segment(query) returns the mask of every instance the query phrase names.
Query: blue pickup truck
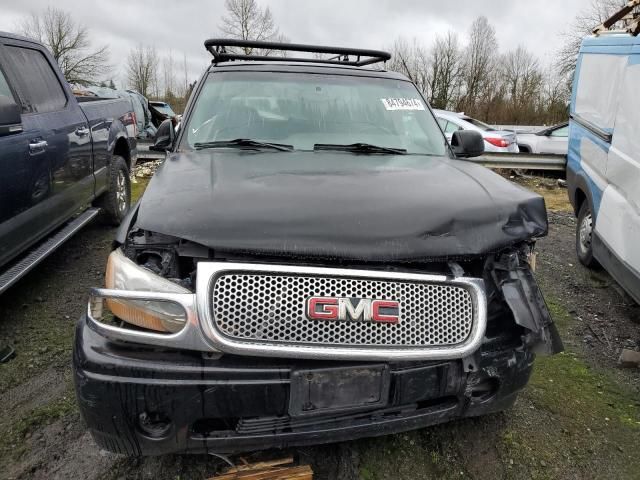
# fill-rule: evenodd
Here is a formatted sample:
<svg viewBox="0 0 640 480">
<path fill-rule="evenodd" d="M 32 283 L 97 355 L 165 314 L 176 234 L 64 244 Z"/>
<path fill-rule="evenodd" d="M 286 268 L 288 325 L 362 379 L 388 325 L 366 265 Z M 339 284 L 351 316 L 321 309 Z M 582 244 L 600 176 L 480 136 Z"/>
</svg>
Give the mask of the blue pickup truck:
<svg viewBox="0 0 640 480">
<path fill-rule="evenodd" d="M 0 294 L 99 213 L 110 223 L 118 224 L 129 209 L 130 201 L 129 172 L 136 160 L 136 118 L 129 101 L 123 99 L 75 98 L 54 59 L 44 46 L 26 38 L 0 32 Z"/>
<path fill-rule="evenodd" d="M 588 267 L 603 266 L 636 301 L 640 303 L 640 250 L 637 245 L 640 238 L 640 92 L 640 14 L 628 14 L 638 3 L 631 2 L 596 30 L 595 35 L 584 39 L 578 58 L 571 105 L 567 178 L 570 198 L 578 218 L 576 237 L 576 249 L 579 260 Z M 629 22 L 625 28 L 611 31 L 610 27 L 620 20 Z"/>
</svg>

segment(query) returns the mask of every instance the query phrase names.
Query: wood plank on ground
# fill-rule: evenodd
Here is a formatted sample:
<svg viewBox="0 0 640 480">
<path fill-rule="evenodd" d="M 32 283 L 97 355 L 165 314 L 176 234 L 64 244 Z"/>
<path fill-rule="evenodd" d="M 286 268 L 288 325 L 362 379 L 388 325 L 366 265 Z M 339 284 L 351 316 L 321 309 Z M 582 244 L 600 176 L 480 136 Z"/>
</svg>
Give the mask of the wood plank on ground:
<svg viewBox="0 0 640 480">
<path fill-rule="evenodd" d="M 293 457 L 288 457 L 282 459 L 244 464 L 228 468 L 222 473 L 210 478 L 209 480 L 303 480 L 313 480 L 313 472 L 310 466 L 306 465 L 300 466 L 293 466 Z"/>
</svg>

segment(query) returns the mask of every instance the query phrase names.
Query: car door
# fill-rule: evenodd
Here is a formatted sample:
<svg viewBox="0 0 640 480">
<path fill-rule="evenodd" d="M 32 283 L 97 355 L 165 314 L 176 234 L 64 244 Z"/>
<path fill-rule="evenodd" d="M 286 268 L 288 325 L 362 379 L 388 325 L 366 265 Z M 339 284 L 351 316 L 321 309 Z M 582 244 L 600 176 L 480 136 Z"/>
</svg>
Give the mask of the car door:
<svg viewBox="0 0 640 480">
<path fill-rule="evenodd" d="M 568 125 L 565 125 L 547 132 L 549 133 L 541 137 L 538 144 L 539 153 L 544 154 L 559 154 L 566 155 L 568 150 L 568 133 L 569 129 Z"/>
<path fill-rule="evenodd" d="M 607 186 L 603 191 L 599 214 L 596 226 L 596 231 L 621 264 L 634 273 L 634 280 L 629 280 L 629 276 L 621 274 L 620 269 L 613 266 L 612 275 L 629 290 L 640 296 L 638 277 L 640 277 L 640 249 L 637 244 L 640 237 L 640 98 L 637 91 L 640 80 L 640 53 L 628 57 L 618 91 L 619 99 L 606 169 Z M 604 265 L 610 268 L 613 265 Z"/>
<path fill-rule="evenodd" d="M 0 229 L 0 244 L 5 245 L 4 260 L 34 243 L 72 216 L 93 189 L 90 136 L 83 114 L 68 97 L 49 59 L 36 45 L 26 42 L 7 40 L 2 47 L 1 60 L 14 93 L 23 109 L 22 120 L 23 133 L 9 140 L 14 144 L 12 153 L 3 153 L 2 172 L 11 171 L 11 182 L 9 200 Z"/>
<path fill-rule="evenodd" d="M 0 136 L 0 266 L 12 256 L 22 243 L 19 236 L 15 237 L 12 219 L 28 209 L 30 205 L 30 200 L 27 194 L 31 180 L 31 160 L 28 153 L 29 149 L 29 142 L 28 133 L 21 131 Z M 6 97 L 19 104 L 19 99 L 7 80 L 6 67 L 0 55 L 0 96 Z M 0 54 L 3 48 L 0 44 Z"/>
</svg>

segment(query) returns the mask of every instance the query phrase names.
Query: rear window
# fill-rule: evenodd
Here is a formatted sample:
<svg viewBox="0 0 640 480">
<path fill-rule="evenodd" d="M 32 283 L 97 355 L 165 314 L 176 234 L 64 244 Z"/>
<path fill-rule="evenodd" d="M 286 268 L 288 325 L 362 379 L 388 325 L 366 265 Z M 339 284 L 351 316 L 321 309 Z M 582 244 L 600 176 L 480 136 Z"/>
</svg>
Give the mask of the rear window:
<svg viewBox="0 0 640 480">
<path fill-rule="evenodd" d="M 22 93 L 27 111 L 32 112 L 44 113 L 63 109 L 67 101 L 64 91 L 57 77 L 47 59 L 40 51 L 27 48 L 8 46 L 6 50 L 8 58 L 20 78 L 19 89 Z"/>
<path fill-rule="evenodd" d="M 473 125 L 483 131 L 494 131 L 495 129 L 489 125 L 485 123 L 470 117 L 462 117 L 462 121 L 463 120 Z"/>
<path fill-rule="evenodd" d="M 583 54 L 580 63 L 580 70 L 574 109 L 575 114 L 599 128 L 610 131 L 614 128 L 619 94 L 624 72 L 629 57 L 621 55 Z"/>
</svg>

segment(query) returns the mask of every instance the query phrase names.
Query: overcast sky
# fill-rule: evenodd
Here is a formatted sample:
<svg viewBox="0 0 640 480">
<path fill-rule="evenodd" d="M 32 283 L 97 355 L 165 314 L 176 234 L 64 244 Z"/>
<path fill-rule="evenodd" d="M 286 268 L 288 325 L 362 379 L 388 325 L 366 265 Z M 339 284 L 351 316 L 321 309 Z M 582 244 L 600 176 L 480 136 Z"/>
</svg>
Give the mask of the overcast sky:
<svg viewBox="0 0 640 480">
<path fill-rule="evenodd" d="M 521 44 L 537 54 L 543 64 L 550 63 L 562 40 L 560 33 L 568 27 L 587 0 L 321 0 L 258 0 L 260 4 L 269 7 L 280 30 L 293 42 L 372 48 L 382 48 L 391 44 L 396 37 L 417 38 L 427 45 L 431 43 L 435 35 L 451 30 L 458 32 L 463 42 L 472 22 L 477 16 L 485 15 L 495 28 L 501 52 Z M 186 54 L 190 81 L 198 78 L 210 59 L 203 46 L 204 39 L 216 36 L 221 17 L 224 13 L 224 0 L 112 0 L 95 2 L 90 0 L 25 0 L 17 1 L 3 0 L 0 31 L 14 31 L 21 17 L 53 5 L 72 13 L 75 19 L 88 27 L 92 41 L 96 44 L 108 44 L 110 49 L 110 61 L 114 68 L 113 79 L 120 88 L 124 79 L 126 58 L 130 49 L 139 43 L 155 45 L 160 55 L 165 55 L 172 49 L 174 60 L 179 66 L 179 77 L 181 82 L 183 54 Z"/>
</svg>

